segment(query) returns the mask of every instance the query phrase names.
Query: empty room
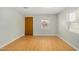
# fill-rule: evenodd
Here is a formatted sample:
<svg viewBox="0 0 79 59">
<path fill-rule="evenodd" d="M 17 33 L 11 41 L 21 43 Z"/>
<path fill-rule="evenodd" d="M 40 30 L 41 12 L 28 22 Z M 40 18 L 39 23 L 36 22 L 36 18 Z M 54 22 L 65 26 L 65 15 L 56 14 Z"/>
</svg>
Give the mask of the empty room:
<svg viewBox="0 0 79 59">
<path fill-rule="evenodd" d="M 78 44 L 79 40 L 79 8 L 77 7 L 0 7 L 0 51 L 78 51 L 79 49 L 79 42 Z"/>
</svg>

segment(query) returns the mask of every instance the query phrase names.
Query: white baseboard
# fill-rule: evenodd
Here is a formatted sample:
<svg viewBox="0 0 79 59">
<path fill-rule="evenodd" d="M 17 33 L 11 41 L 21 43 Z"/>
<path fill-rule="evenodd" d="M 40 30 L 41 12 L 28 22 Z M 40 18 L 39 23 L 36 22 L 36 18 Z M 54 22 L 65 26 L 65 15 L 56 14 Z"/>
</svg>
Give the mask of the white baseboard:
<svg viewBox="0 0 79 59">
<path fill-rule="evenodd" d="M 32 36 L 58 36 L 55 34 L 35 34 Z"/>
<path fill-rule="evenodd" d="M 64 39 L 63 37 L 59 36 L 58 37 L 64 41 L 73 48 L 77 51 L 79 51 L 79 49 L 72 44 L 65 40 Z"/>
<path fill-rule="evenodd" d="M 9 44 L 18 39 L 23 36 L 25 35 L 23 34 L 19 36 L 8 42 L 1 46 L 0 47 L 1 48 L 2 48 Z"/>
</svg>

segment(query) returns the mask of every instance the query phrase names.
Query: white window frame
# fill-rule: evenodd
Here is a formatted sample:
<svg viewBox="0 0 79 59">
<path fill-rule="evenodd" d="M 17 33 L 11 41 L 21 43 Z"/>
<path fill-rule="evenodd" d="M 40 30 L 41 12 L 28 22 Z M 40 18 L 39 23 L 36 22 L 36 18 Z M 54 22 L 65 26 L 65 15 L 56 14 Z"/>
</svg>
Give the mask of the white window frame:
<svg viewBox="0 0 79 59">
<path fill-rule="evenodd" d="M 78 20 L 76 16 L 76 12 L 72 11 L 74 12 L 69 13 L 69 23 L 68 28 L 71 32 L 78 33 L 79 33 L 79 31 L 78 31 L 79 28 L 79 27 L 78 26 L 79 26 L 79 25 L 77 25 L 75 25 L 75 23 L 79 24 L 79 23 L 77 20 Z M 73 24 L 75 26 L 72 27 Z M 76 26 L 77 27 L 78 27 L 78 28 L 77 30 Z"/>
</svg>

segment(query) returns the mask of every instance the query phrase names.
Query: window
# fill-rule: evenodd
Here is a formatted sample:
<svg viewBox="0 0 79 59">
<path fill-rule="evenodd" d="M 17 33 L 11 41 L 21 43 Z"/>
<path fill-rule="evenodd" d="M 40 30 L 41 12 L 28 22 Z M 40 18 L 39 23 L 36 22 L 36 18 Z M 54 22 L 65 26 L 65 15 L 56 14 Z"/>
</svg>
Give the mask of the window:
<svg viewBox="0 0 79 59">
<path fill-rule="evenodd" d="M 71 32 L 78 33 L 79 33 L 79 23 L 74 22 L 72 23 L 71 24 L 69 29 Z"/>
<path fill-rule="evenodd" d="M 71 12 L 69 15 L 69 20 L 70 22 L 74 22 L 76 19 L 76 13 L 75 12 Z"/>
<path fill-rule="evenodd" d="M 69 15 L 69 24 L 70 22 L 69 29 L 70 31 L 75 33 L 79 33 L 79 22 L 76 20 L 78 20 L 76 16 L 77 15 L 76 12 L 71 12 Z"/>
</svg>

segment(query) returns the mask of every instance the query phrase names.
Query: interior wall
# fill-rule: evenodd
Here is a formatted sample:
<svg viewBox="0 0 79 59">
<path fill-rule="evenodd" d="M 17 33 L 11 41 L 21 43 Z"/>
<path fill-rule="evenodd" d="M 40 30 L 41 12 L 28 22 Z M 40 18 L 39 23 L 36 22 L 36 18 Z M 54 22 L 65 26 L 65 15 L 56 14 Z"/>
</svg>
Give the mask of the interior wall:
<svg viewBox="0 0 79 59">
<path fill-rule="evenodd" d="M 69 10 L 72 11 L 75 9 L 73 8 L 68 8 L 58 14 L 58 18 L 57 19 L 56 15 L 38 15 L 40 16 L 36 15 L 38 16 L 32 16 L 34 17 L 33 22 L 34 22 L 33 25 L 33 35 L 35 35 L 39 36 L 37 35 L 42 36 L 42 35 L 45 36 L 52 36 L 57 34 L 61 37 L 66 41 L 70 43 L 71 44 L 76 47 L 77 50 L 79 50 L 79 43 L 78 45 L 79 39 L 79 34 L 74 33 L 70 32 L 67 28 L 67 22 L 68 18 Z M 25 26 L 24 21 L 24 19 L 23 21 L 24 17 L 25 16 L 23 16 L 19 13 L 11 8 L 0 8 L 0 47 L 10 41 L 14 39 L 19 36 L 24 34 L 24 24 Z M 49 25 L 49 29 L 47 30 L 46 31 L 41 29 L 41 23 L 40 23 L 42 19 L 48 19 L 50 23 Z"/>
<path fill-rule="evenodd" d="M 64 10 L 58 14 L 58 35 L 66 41 L 76 49 L 79 50 L 79 34 L 73 33 L 69 31 L 67 27 L 68 27 L 67 21 L 70 19 L 68 18 L 69 12 L 71 12 L 77 8 L 68 8 Z"/>
<path fill-rule="evenodd" d="M 3 8 L 1 6 L 0 11 L 0 47 L 5 44 L 18 37 L 24 34 L 24 18 L 21 14 L 14 10 L 10 7 L 11 8 L 5 8 L 7 7 Z"/>
<path fill-rule="evenodd" d="M 33 16 L 34 20 L 33 18 L 33 35 L 38 36 L 51 36 L 56 35 L 57 31 L 56 26 L 57 28 L 57 24 L 56 21 L 57 23 L 56 16 L 57 15 L 41 15 L 37 16 Z M 48 29 L 45 30 L 41 29 L 41 20 L 43 20 L 46 19 L 49 21 Z"/>
</svg>

